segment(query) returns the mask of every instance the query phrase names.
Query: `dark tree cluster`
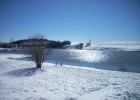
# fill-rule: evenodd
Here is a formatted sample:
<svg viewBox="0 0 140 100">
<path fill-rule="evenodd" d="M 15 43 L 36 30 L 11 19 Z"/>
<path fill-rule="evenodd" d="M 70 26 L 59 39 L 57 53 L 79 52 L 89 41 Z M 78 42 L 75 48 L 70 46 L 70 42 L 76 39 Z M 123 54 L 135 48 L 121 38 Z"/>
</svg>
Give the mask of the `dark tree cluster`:
<svg viewBox="0 0 140 100">
<path fill-rule="evenodd" d="M 14 46 L 10 44 L 5 42 L 0 42 L 0 48 L 12 48 Z"/>
<path fill-rule="evenodd" d="M 56 49 L 57 48 L 61 48 L 65 45 L 69 45 L 72 43 L 69 41 L 62 41 L 64 42 L 50 40 L 44 39 L 40 39 L 39 41 L 44 43 L 44 45 L 45 43 L 48 48 L 52 48 Z M 25 40 L 20 40 L 9 43 L 12 45 L 16 45 L 18 47 L 25 47 L 30 46 L 31 41 L 35 41 L 35 39 L 23 39 Z"/>
<path fill-rule="evenodd" d="M 76 45 L 75 49 L 83 49 L 83 45 L 85 44 L 81 43 L 78 43 L 80 44 Z"/>
<path fill-rule="evenodd" d="M 56 41 L 49 41 L 48 46 L 49 44 L 49 48 L 61 48 L 66 45 L 70 45 L 72 43 L 69 41 L 62 41 L 64 42 Z"/>
</svg>

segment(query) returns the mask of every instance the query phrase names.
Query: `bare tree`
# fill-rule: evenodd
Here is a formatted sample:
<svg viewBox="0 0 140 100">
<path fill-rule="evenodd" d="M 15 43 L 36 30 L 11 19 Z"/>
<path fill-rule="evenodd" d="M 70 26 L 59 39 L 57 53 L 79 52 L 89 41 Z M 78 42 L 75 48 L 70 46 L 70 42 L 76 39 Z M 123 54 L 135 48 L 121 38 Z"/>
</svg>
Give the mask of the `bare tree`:
<svg viewBox="0 0 140 100">
<path fill-rule="evenodd" d="M 26 46 L 24 48 L 25 53 L 27 57 L 31 59 L 31 60 L 35 62 L 37 68 L 41 68 L 43 63 L 46 58 L 46 56 L 50 54 L 51 49 L 47 49 L 48 45 L 46 41 L 45 40 L 43 35 L 38 34 L 36 35 L 31 36 L 28 40 L 29 41 L 25 43 Z"/>
<path fill-rule="evenodd" d="M 91 45 L 91 41 L 90 39 L 88 43 L 86 43 L 85 47 L 87 47 Z"/>
<path fill-rule="evenodd" d="M 9 42 L 10 43 L 14 42 L 14 38 L 12 37 Z"/>
</svg>

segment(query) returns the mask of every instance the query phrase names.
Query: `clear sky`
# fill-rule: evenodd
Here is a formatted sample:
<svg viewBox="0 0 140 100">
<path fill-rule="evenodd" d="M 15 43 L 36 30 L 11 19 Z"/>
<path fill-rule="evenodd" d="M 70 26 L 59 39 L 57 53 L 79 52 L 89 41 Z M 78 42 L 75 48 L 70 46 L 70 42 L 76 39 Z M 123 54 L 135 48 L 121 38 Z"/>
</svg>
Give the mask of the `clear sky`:
<svg viewBox="0 0 140 100">
<path fill-rule="evenodd" d="M 8 41 L 12 38 L 15 40 L 22 39 L 26 38 L 32 34 L 36 33 L 40 33 L 45 35 L 48 39 L 54 40 L 58 40 L 62 41 L 65 40 L 69 40 L 77 42 L 85 42 L 89 40 L 90 39 L 93 41 L 129 41 L 129 40 L 133 41 L 140 40 L 140 0 L 0 0 L 0 41 Z"/>
</svg>

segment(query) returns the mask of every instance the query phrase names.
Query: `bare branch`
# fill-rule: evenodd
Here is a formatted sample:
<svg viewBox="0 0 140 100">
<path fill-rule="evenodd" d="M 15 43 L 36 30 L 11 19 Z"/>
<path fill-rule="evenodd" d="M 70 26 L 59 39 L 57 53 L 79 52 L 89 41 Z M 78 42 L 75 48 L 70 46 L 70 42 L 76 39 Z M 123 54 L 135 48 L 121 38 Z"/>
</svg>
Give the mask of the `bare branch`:
<svg viewBox="0 0 140 100">
<path fill-rule="evenodd" d="M 26 47 L 25 48 L 24 47 L 25 55 L 33 61 L 35 62 L 36 66 L 36 67 L 41 68 L 42 65 L 47 55 L 49 55 L 51 51 L 51 49 L 47 49 L 47 43 L 43 41 L 44 38 L 45 37 L 39 34 L 38 34 L 36 35 L 35 35 L 29 38 L 30 41 L 26 43 Z"/>
</svg>

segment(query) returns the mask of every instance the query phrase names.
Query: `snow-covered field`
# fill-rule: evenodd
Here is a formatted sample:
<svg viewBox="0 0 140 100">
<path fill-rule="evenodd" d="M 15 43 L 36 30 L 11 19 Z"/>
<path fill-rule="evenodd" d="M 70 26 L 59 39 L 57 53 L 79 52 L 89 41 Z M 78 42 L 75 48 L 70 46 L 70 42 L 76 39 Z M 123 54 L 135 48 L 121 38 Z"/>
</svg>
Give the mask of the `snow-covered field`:
<svg viewBox="0 0 140 100">
<path fill-rule="evenodd" d="M 106 50 L 115 51 L 122 51 L 120 50 L 125 51 L 140 51 L 140 41 L 105 41 L 107 42 L 101 41 L 97 41 L 99 42 L 96 41 L 94 42 L 92 42 L 90 46 L 85 47 L 86 45 L 86 43 L 84 43 L 83 49 L 86 50 L 97 50 L 108 51 Z M 73 49 L 75 47 L 73 46 L 79 44 L 79 42 L 72 42 L 71 46 L 68 46 L 69 49 Z"/>
<path fill-rule="evenodd" d="M 39 69 L 35 68 L 35 64 L 33 62 L 26 60 L 22 54 L 2 53 L 0 53 L 0 100 L 140 100 L 140 73 L 114 71 L 106 70 L 91 68 L 84 67 L 65 65 L 61 66 L 50 63 L 45 62 L 43 65 L 42 69 Z"/>
</svg>

